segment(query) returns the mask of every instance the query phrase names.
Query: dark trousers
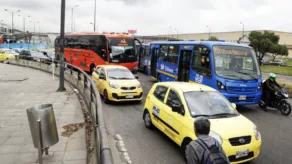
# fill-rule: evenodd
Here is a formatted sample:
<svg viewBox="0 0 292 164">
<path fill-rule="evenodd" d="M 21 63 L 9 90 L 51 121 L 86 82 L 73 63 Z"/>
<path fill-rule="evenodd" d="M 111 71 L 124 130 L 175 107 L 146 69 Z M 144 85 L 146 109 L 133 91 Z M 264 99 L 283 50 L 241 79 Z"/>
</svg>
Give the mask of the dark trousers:
<svg viewBox="0 0 292 164">
<path fill-rule="evenodd" d="M 273 97 L 273 92 L 269 91 L 265 91 L 267 92 L 264 92 L 264 99 L 265 107 L 269 106 L 271 98 Z"/>
</svg>

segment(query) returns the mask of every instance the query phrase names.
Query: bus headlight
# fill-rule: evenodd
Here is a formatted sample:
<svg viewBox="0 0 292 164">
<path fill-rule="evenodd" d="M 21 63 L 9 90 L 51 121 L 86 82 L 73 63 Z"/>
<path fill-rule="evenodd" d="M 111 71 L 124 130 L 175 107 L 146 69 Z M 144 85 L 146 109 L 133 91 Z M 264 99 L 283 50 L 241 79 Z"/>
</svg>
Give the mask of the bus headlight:
<svg viewBox="0 0 292 164">
<path fill-rule="evenodd" d="M 256 139 L 256 140 L 260 140 L 261 139 L 261 135 L 256 126 L 255 124 L 254 127 L 254 135 Z"/>
<path fill-rule="evenodd" d="M 111 88 L 117 89 L 119 87 L 118 84 L 111 82 L 109 84 Z"/>
<path fill-rule="evenodd" d="M 223 141 L 221 137 L 221 136 L 216 133 L 212 131 L 211 132 L 210 130 L 209 135 L 213 137 L 218 141 L 221 146 L 223 142 Z"/>
<path fill-rule="evenodd" d="M 221 82 L 217 80 L 217 84 L 218 88 L 222 90 L 226 90 L 226 88 Z"/>
</svg>

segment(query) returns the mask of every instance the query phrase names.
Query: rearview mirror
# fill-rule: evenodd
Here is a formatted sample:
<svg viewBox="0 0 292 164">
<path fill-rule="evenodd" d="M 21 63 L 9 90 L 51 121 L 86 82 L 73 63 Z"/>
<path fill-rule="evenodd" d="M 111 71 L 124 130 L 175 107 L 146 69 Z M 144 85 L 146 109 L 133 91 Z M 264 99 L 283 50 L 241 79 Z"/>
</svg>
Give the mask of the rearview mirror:
<svg viewBox="0 0 292 164">
<path fill-rule="evenodd" d="M 107 78 L 103 75 L 99 75 L 99 79 L 107 80 L 105 79 Z"/>
<path fill-rule="evenodd" d="M 231 104 L 234 109 L 238 108 L 237 107 L 236 104 L 232 103 Z"/>
</svg>

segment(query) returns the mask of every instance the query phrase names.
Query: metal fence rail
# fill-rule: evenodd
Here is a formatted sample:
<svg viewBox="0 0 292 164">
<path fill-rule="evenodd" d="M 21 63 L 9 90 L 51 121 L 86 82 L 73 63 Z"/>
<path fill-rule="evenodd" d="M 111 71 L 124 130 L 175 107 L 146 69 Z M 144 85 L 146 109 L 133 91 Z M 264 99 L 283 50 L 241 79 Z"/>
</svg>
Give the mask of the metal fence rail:
<svg viewBox="0 0 292 164">
<path fill-rule="evenodd" d="M 94 82 L 88 74 L 79 68 L 66 62 L 65 73 L 65 80 L 72 85 L 77 88 L 79 92 L 82 96 L 88 108 L 88 112 L 90 113 L 92 119 L 92 123 L 94 134 L 93 138 L 94 142 L 92 146 L 95 148 L 93 155 L 96 155 L 95 159 L 92 158 L 92 163 L 101 164 L 113 164 L 113 160 L 112 153 L 110 148 L 107 134 L 106 129 L 103 112 L 101 104 L 100 94 L 97 90 Z M 9 62 L 11 64 L 28 67 L 31 68 L 36 69 L 50 73 L 53 73 L 53 67 L 50 65 L 44 63 L 27 60 L 17 59 L 10 59 Z M 54 67 L 54 71 L 58 77 L 60 72 L 59 69 L 59 61 L 54 61 L 57 63 L 57 67 Z"/>
</svg>

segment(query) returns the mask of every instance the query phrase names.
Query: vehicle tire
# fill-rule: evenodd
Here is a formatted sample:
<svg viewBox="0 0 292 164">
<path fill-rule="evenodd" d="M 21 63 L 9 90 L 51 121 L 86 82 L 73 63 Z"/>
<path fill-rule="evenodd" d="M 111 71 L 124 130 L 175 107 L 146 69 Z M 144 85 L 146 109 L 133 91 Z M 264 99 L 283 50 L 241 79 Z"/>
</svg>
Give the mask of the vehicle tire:
<svg viewBox="0 0 292 164">
<path fill-rule="evenodd" d="M 281 108 L 280 110 L 282 114 L 283 115 L 288 116 L 291 112 L 291 106 L 287 101 L 283 101 L 283 105 L 282 103 Z"/>
<path fill-rule="evenodd" d="M 153 128 L 153 126 L 150 114 L 148 110 L 146 108 L 143 115 L 143 117 L 144 123 L 146 128 L 151 129 Z"/>
<path fill-rule="evenodd" d="M 186 156 L 186 150 L 187 146 L 192 140 L 190 138 L 186 138 L 186 140 L 185 138 L 181 146 L 181 152 L 183 157 L 185 161 L 187 161 Z"/>
<path fill-rule="evenodd" d="M 108 94 L 106 90 L 104 90 L 103 99 L 104 103 L 107 104 L 109 103 Z"/>
<path fill-rule="evenodd" d="M 4 61 L 2 62 L 5 64 L 9 64 L 9 60 L 7 59 Z"/>
</svg>

